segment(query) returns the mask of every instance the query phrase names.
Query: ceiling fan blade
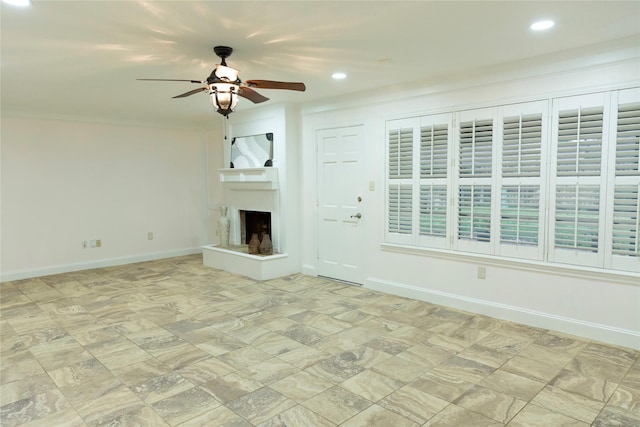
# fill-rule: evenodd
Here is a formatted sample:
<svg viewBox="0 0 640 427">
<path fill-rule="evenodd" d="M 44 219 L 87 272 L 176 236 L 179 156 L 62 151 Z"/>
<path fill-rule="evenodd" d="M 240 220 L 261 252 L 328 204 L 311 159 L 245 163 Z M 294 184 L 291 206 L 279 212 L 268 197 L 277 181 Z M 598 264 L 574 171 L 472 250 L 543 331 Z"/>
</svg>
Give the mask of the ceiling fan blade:
<svg viewBox="0 0 640 427">
<path fill-rule="evenodd" d="M 196 89 L 195 89 L 179 95 L 172 97 L 173 98 L 180 98 L 189 96 L 200 92 L 208 90 L 208 88 L 204 87 Z"/>
<path fill-rule="evenodd" d="M 247 87 L 240 87 L 238 92 L 239 96 L 240 96 L 249 100 L 253 102 L 254 103 L 261 103 L 266 101 L 270 99 L 266 97 L 265 97 L 257 92 Z"/>
<path fill-rule="evenodd" d="M 135 80 L 148 81 L 173 81 L 188 82 L 201 84 L 205 83 L 204 81 L 194 80 L 174 79 L 137 79 Z"/>
<path fill-rule="evenodd" d="M 267 89 L 281 89 L 301 91 L 305 91 L 306 87 L 304 83 L 296 82 L 285 82 L 265 80 L 246 80 L 245 84 L 250 87 L 260 88 Z"/>
</svg>

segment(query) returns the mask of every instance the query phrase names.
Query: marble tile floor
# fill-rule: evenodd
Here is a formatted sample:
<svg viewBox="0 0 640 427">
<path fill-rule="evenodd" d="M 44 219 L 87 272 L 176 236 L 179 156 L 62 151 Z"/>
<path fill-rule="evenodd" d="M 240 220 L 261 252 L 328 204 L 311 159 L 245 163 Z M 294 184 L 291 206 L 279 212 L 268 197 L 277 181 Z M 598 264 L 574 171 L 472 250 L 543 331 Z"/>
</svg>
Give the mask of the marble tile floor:
<svg viewBox="0 0 640 427">
<path fill-rule="evenodd" d="M 0 357 L 0 426 L 250 426 L 273 427 L 376 426 L 389 427 L 418 426 L 640 426 L 640 352 L 368 290 L 320 278 L 297 275 L 261 282 L 202 266 L 202 257 L 197 255 L 2 283 L 0 287 L 1 352 Z"/>
</svg>

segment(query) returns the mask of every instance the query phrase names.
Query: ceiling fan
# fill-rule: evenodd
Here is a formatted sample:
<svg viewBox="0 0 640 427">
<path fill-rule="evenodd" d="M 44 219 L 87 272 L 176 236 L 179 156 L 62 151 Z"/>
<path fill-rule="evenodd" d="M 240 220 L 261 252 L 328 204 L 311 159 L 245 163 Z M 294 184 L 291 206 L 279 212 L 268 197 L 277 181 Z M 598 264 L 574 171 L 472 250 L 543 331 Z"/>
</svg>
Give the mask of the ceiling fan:
<svg viewBox="0 0 640 427">
<path fill-rule="evenodd" d="M 173 97 L 174 98 L 181 98 L 205 91 L 209 93 L 212 104 L 219 114 L 227 116 L 234 111 L 238 101 L 238 97 L 242 97 L 254 103 L 261 103 L 270 99 L 255 91 L 253 88 L 266 89 L 280 89 L 302 91 L 306 90 L 304 83 L 296 82 L 284 82 L 268 80 L 247 80 L 243 82 L 238 76 L 239 70 L 227 66 L 226 59 L 232 54 L 233 48 L 226 46 L 216 46 L 213 50 L 221 59 L 221 63 L 216 66 L 206 80 L 158 79 L 136 79 L 148 81 L 182 81 L 205 85 L 204 86 Z"/>
</svg>

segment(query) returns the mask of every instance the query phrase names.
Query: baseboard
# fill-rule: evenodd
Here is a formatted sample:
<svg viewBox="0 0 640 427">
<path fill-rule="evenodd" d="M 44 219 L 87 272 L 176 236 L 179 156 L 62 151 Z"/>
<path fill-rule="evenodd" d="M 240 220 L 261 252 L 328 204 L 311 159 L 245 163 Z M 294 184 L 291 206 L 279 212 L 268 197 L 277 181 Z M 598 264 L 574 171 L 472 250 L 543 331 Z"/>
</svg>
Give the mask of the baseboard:
<svg viewBox="0 0 640 427">
<path fill-rule="evenodd" d="M 640 350 L 640 331 L 617 328 L 602 324 L 579 320 L 514 306 L 438 291 L 431 290 L 375 278 L 366 278 L 365 287 L 369 289 L 459 309 L 496 318 L 560 332 L 624 347 Z"/>
<path fill-rule="evenodd" d="M 83 270 L 129 264 L 140 262 L 149 261 L 180 256 L 202 253 L 201 247 L 193 247 L 167 251 L 104 259 L 78 263 L 68 264 L 25 270 L 5 272 L 0 272 L 0 282 L 27 279 L 31 278 L 64 273 Z"/>
<path fill-rule="evenodd" d="M 305 264 L 302 265 L 301 273 L 307 275 L 313 276 L 317 276 L 318 274 L 317 270 L 315 265 Z"/>
</svg>

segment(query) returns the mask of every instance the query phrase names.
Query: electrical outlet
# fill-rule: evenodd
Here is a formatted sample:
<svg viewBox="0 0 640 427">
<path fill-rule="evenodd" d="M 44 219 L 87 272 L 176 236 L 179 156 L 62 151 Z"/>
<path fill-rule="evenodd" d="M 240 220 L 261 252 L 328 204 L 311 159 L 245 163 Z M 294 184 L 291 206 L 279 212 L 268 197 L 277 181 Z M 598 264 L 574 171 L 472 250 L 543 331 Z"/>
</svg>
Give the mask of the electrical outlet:
<svg viewBox="0 0 640 427">
<path fill-rule="evenodd" d="M 148 232 L 147 235 L 147 239 L 149 240 L 153 240 L 154 236 L 153 232 Z"/>
<path fill-rule="evenodd" d="M 486 279 L 486 267 L 482 266 L 478 266 L 477 271 L 477 278 L 482 280 Z"/>
</svg>

